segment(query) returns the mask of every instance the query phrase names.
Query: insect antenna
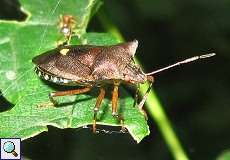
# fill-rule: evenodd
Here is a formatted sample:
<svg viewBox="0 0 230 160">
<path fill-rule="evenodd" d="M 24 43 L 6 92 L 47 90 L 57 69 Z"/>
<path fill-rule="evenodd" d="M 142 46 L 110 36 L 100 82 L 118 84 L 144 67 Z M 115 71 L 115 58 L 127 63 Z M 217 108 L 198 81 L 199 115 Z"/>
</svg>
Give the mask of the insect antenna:
<svg viewBox="0 0 230 160">
<path fill-rule="evenodd" d="M 147 79 L 150 83 L 148 88 L 141 101 L 138 105 L 138 107 L 141 111 L 144 104 L 147 99 L 149 93 L 151 89 L 153 82 L 153 78 L 152 74 L 153 75 L 160 72 L 167 70 L 176 66 L 177 66 L 188 63 L 201 59 L 212 57 L 216 55 L 215 53 L 211 53 L 207 54 L 198 56 L 196 56 L 180 61 L 173 64 L 160 69 L 156 70 L 152 72 L 144 74 L 147 76 Z"/>
<path fill-rule="evenodd" d="M 149 73 L 144 74 L 148 76 L 150 75 L 153 75 L 157 73 L 161 72 L 165 70 L 167 70 L 176 66 L 177 66 L 188 63 L 201 59 L 212 57 L 216 55 L 215 53 L 211 53 L 207 54 L 198 56 L 196 56 L 180 61 L 168 66 L 157 70 Z"/>
</svg>

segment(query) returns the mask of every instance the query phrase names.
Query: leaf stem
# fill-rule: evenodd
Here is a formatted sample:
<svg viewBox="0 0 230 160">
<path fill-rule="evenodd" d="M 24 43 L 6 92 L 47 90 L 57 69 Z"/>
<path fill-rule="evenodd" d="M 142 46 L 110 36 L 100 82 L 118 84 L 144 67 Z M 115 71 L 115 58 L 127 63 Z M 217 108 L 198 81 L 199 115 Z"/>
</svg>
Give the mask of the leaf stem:
<svg viewBox="0 0 230 160">
<path fill-rule="evenodd" d="M 183 148 L 173 129 L 171 124 L 164 110 L 153 89 L 152 89 L 149 94 L 146 104 L 147 110 L 148 110 L 150 115 L 156 122 L 164 139 L 170 150 L 175 160 L 188 160 L 188 157 L 183 149 Z M 105 29 L 106 30 L 121 42 L 125 40 L 124 39 L 117 27 L 112 23 L 106 15 L 104 10 L 102 9 L 98 12 L 97 16 L 100 22 Z M 141 95 L 143 95 L 146 91 L 149 85 L 148 83 L 141 85 L 140 90 Z M 136 58 L 135 60 L 140 66 L 141 64 Z"/>
</svg>

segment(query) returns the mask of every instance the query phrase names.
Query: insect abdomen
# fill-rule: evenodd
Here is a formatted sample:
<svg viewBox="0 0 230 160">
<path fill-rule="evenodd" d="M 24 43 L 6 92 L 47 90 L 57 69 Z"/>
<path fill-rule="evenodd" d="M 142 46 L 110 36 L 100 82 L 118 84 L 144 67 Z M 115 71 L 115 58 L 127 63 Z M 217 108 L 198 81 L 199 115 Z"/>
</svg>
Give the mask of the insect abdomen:
<svg viewBox="0 0 230 160">
<path fill-rule="evenodd" d="M 41 68 L 37 67 L 35 69 L 36 74 L 40 77 L 45 80 L 50 81 L 54 83 L 63 85 L 67 85 L 73 82 L 72 80 L 59 77 L 58 77 L 54 75 L 49 74 L 43 71 Z"/>
</svg>

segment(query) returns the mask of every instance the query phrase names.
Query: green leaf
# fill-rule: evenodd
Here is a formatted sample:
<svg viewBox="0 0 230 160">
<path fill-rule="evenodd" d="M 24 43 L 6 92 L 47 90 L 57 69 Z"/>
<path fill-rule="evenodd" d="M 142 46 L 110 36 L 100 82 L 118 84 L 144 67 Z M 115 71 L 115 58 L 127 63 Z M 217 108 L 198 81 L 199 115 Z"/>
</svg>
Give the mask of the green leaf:
<svg viewBox="0 0 230 160">
<path fill-rule="evenodd" d="M 225 150 L 227 151 L 222 151 L 224 152 L 220 154 L 217 158 L 217 160 L 230 160 L 230 150 Z"/>
<path fill-rule="evenodd" d="M 43 52 L 56 47 L 57 45 L 57 41 L 61 36 L 58 29 L 58 24 L 60 15 L 74 15 L 77 23 L 76 32 L 81 35 L 85 33 L 86 28 L 93 9 L 100 1 L 96 0 L 63 0 L 59 1 L 55 0 L 43 1 L 36 0 L 32 3 L 28 0 L 21 0 L 22 7 L 24 12 L 28 15 L 27 19 L 23 22 L 7 21 L 1 21 L 0 31 L 1 35 L 0 46 L 1 59 L 0 61 L 1 67 L 0 71 L 1 75 L 0 80 L 0 87 L 3 91 L 3 95 L 9 100 L 14 103 L 17 101 L 21 94 L 20 92 L 25 88 L 26 84 L 26 78 L 24 74 L 30 72 L 25 69 L 33 67 L 31 60 L 34 56 L 42 53 Z"/>
<path fill-rule="evenodd" d="M 47 125 L 51 125 L 60 128 L 77 128 L 92 124 L 94 106 L 98 92 L 97 88 L 88 94 L 84 94 L 57 98 L 57 101 L 62 105 L 56 108 L 49 106 L 42 108 L 37 107 L 39 104 L 43 104 L 49 101 L 48 95 L 51 91 L 58 90 L 68 89 L 68 87 L 59 86 L 40 80 L 33 71 L 34 66 L 31 61 L 34 56 L 48 50 L 56 47 L 57 40 L 61 37 L 57 26 L 60 15 L 66 14 L 75 15 L 77 24 L 76 31 L 81 37 L 77 43 L 105 45 L 115 44 L 119 42 L 112 36 L 106 33 L 86 33 L 86 28 L 90 18 L 101 2 L 97 0 L 61 0 L 63 1 L 52 0 L 46 1 L 34 0 L 32 4 L 29 0 L 21 0 L 22 7 L 25 13 L 29 15 L 26 21 L 22 22 L 8 21 L 0 21 L 0 31 L 1 35 L 0 46 L 0 53 L 1 57 L 0 62 L 0 87 L 4 96 L 15 105 L 11 110 L 0 113 L 0 137 L 18 137 L 25 139 L 36 135 L 47 130 Z M 132 96 L 123 89 L 120 88 L 119 111 L 125 118 L 125 126 L 134 139 L 139 142 L 150 132 L 146 121 L 143 115 L 137 108 L 133 107 L 134 102 Z M 98 120 L 97 124 L 113 126 L 120 126 L 119 122 L 111 116 L 110 88 L 107 88 L 107 96 L 103 102 L 98 115 Z"/>
</svg>

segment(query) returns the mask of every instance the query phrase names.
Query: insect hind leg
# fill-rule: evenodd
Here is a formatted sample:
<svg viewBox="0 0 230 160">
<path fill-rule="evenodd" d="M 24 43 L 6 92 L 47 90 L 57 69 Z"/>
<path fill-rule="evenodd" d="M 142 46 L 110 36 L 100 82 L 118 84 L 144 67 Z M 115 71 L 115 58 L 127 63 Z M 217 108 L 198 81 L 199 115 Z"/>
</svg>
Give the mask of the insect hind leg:
<svg viewBox="0 0 230 160">
<path fill-rule="evenodd" d="M 96 133 L 96 124 L 97 114 L 99 110 L 100 107 L 105 95 L 105 89 L 102 87 L 100 87 L 100 92 L 98 97 L 97 98 L 96 104 L 94 108 L 94 112 L 93 123 L 93 133 Z"/>
<path fill-rule="evenodd" d="M 73 95 L 78 94 L 85 93 L 91 90 L 93 88 L 91 87 L 88 87 L 79 89 L 72 90 L 62 91 L 52 92 L 49 94 L 49 98 L 51 102 L 52 102 L 55 107 L 57 104 L 56 100 L 53 98 L 56 97 L 62 96 Z"/>
</svg>

